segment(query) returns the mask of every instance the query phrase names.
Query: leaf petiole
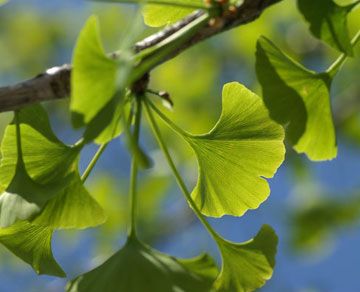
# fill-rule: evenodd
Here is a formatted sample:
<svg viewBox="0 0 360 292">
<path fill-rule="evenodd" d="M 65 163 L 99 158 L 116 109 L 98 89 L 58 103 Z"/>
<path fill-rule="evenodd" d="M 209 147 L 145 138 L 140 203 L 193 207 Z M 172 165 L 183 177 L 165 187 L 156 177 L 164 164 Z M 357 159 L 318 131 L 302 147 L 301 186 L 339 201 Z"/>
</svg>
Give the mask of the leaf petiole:
<svg viewBox="0 0 360 292">
<path fill-rule="evenodd" d="M 136 217 L 137 195 L 137 185 L 138 163 L 138 159 L 137 155 L 133 152 L 132 159 L 130 178 L 129 196 L 130 200 L 130 222 L 128 230 L 128 238 L 136 238 Z M 142 112 L 142 104 L 139 98 L 137 96 L 136 101 L 135 126 L 133 134 L 134 142 L 138 145 L 140 129 Z"/>
<path fill-rule="evenodd" d="M 152 112 L 152 110 L 156 111 L 165 122 L 169 122 L 169 125 L 175 126 L 177 130 L 175 131 L 184 131 L 178 127 L 169 120 L 153 105 L 151 103 L 147 98 L 144 102 L 147 114 L 152 130 L 161 149 L 172 171 L 181 190 L 198 218 L 215 241 L 218 242 L 222 239 L 218 234 L 211 226 L 202 214 L 191 197 L 190 193 L 186 186 L 186 185 L 176 167 L 168 149 L 162 136 L 158 126 Z"/>
<path fill-rule="evenodd" d="M 100 145 L 100 146 L 95 154 L 84 172 L 81 177 L 81 181 L 84 183 L 87 179 L 97 162 L 100 157 L 106 148 L 108 144 L 109 143 L 107 143 Z"/>
<path fill-rule="evenodd" d="M 347 59 L 348 56 L 344 53 L 343 53 L 332 63 L 326 71 L 331 77 L 334 77 L 336 74 L 339 68 L 344 64 Z M 360 31 L 358 31 L 351 41 L 351 45 L 354 47 L 360 39 Z"/>
<path fill-rule="evenodd" d="M 190 135 L 190 134 L 178 126 L 173 122 L 156 107 L 149 99 L 146 99 L 146 104 L 151 107 L 152 111 L 153 109 L 159 117 L 173 130 L 177 133 L 185 137 L 189 137 Z"/>
</svg>

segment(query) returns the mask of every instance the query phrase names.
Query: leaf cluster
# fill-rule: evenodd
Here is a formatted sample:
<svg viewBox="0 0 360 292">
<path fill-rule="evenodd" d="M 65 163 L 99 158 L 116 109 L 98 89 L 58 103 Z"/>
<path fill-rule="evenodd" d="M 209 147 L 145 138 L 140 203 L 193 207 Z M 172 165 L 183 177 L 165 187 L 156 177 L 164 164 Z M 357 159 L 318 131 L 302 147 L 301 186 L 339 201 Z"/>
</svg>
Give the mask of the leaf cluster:
<svg viewBox="0 0 360 292">
<path fill-rule="evenodd" d="M 37 273 L 64 277 L 65 273 L 56 262 L 51 252 L 51 238 L 54 231 L 60 229 L 81 229 L 100 225 L 107 219 L 104 211 L 83 185 L 108 143 L 122 135 L 132 158 L 132 163 L 129 195 L 131 203 L 127 243 L 121 249 L 98 267 L 69 281 L 66 291 L 252 291 L 262 287 L 273 274 L 278 238 L 270 226 L 264 225 L 253 239 L 240 243 L 231 242 L 220 236 L 208 222 L 206 217 L 241 216 L 250 210 L 258 208 L 269 196 L 270 188 L 267 180 L 273 177 L 285 158 L 284 138 L 297 153 L 305 153 L 311 161 L 331 160 L 337 156 L 336 136 L 330 99 L 330 90 L 333 79 L 360 38 L 358 33 L 351 41 L 347 29 L 347 16 L 356 5 L 340 6 L 329 0 L 316 1 L 298 0 L 298 7 L 313 35 L 341 52 L 339 58 L 324 72 L 311 71 L 291 58 L 264 36 L 258 40 L 256 50 L 256 72 L 264 94 L 260 97 L 238 82 L 224 84 L 222 95 L 222 112 L 217 122 L 208 132 L 201 134 L 189 133 L 177 125 L 153 101 L 147 82 L 148 71 L 185 42 L 199 29 L 211 25 L 225 14 L 241 8 L 241 1 L 208 2 L 183 0 L 119 1 L 99 1 L 141 4 L 145 23 L 151 26 L 164 26 L 180 19 L 198 9 L 202 9 L 204 13 L 164 41 L 137 54 L 130 47 L 141 25 L 134 23 L 134 29 L 116 53 L 107 54 L 103 48 L 97 18 L 93 16 L 88 20 L 80 34 L 74 50 L 70 108 L 73 128 L 83 130 L 81 139 L 72 145 L 66 145 L 53 133 L 46 111 L 39 105 L 31 106 L 15 112 L 13 121 L 7 128 L 1 145 L 0 184 L 0 242 L 21 259 L 30 264 Z M 158 143 L 189 206 L 217 244 L 222 260 L 220 270 L 207 254 L 190 259 L 179 259 L 159 252 L 141 241 L 137 235 L 138 171 L 152 166 L 152 162 L 139 143 L 143 107 L 146 112 L 149 124 Z M 158 118 L 190 146 L 197 160 L 198 176 L 195 187 L 190 191 L 175 164 L 158 125 Z M 78 169 L 79 156 L 83 148 L 92 142 L 101 146 L 85 172 L 81 175 Z M 334 218 L 335 223 L 342 220 L 342 210 L 339 206 L 339 217 Z M 310 216 L 299 216 L 298 221 L 302 224 Z M 317 211 L 326 214 L 327 207 L 320 206 Z"/>
</svg>

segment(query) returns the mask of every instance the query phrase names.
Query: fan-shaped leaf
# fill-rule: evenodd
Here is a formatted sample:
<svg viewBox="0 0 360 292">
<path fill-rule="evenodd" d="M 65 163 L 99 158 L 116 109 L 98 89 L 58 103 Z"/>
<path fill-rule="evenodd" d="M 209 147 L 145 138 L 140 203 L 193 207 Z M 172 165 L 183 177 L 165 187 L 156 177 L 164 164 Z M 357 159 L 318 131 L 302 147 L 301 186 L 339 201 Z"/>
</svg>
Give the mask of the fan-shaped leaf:
<svg viewBox="0 0 360 292">
<path fill-rule="evenodd" d="M 282 124 L 286 126 L 287 136 L 297 152 L 306 154 L 311 160 L 324 160 L 333 159 L 337 154 L 335 131 L 333 123 L 329 92 L 329 88 L 331 83 L 331 79 L 329 75 L 324 73 L 319 74 L 315 72 L 308 70 L 283 53 L 272 43 L 267 39 L 263 37 L 258 40 L 256 56 L 256 72 L 263 89 L 263 99 L 270 112 L 272 118 Z"/>
<path fill-rule="evenodd" d="M 256 236 L 249 241 L 241 244 L 234 243 L 223 240 L 218 240 L 219 247 L 221 252 L 223 261 L 221 273 L 214 284 L 216 291 L 227 292 L 244 292 L 253 291 L 263 286 L 267 280 L 271 278 L 275 264 L 275 258 L 278 239 L 274 231 L 270 226 L 264 225 Z"/>
<path fill-rule="evenodd" d="M 106 218 L 103 210 L 97 202 L 92 198 L 83 185 L 79 175 L 77 173 L 72 174 L 71 183 L 65 188 L 64 192 L 55 197 L 48 202 L 43 210 L 32 222 L 34 224 L 51 227 L 52 228 L 63 229 L 74 228 L 79 229 L 91 227 L 99 225 L 105 222 Z"/>
<path fill-rule="evenodd" d="M 221 117 L 215 126 L 209 133 L 202 135 L 189 135 L 184 137 L 189 143 L 195 152 L 198 160 L 199 174 L 197 185 L 192 193 L 192 197 L 203 214 L 215 217 L 219 217 L 226 214 L 240 216 L 249 209 L 255 209 L 266 199 L 270 191 L 267 181 L 263 177 L 271 178 L 283 161 L 285 151 L 283 143 L 284 133 L 282 127 L 270 119 L 268 112 L 261 99 L 239 83 L 233 82 L 225 85 L 223 91 L 223 107 Z"/>
<path fill-rule="evenodd" d="M 0 169 L 0 181 L 3 188 L 3 193 L 0 197 L 0 226 L 8 226 L 18 220 L 35 220 L 38 224 L 55 228 L 81 228 L 98 225 L 104 222 L 105 216 L 101 208 L 88 193 L 82 185 L 77 168 L 77 159 L 81 146 L 69 147 L 60 142 L 52 132 L 46 112 L 38 105 L 21 110 L 18 115 L 20 125 L 22 156 L 23 164 L 17 165 L 18 157 L 16 138 L 16 126 L 12 124 L 7 127 L 1 147 L 2 153 L 2 159 Z"/>
<path fill-rule="evenodd" d="M 46 203 L 46 202 L 63 191 L 69 181 L 68 177 L 56 182 L 43 185 L 37 183 L 29 177 L 22 163 L 19 163 L 14 177 L 4 192 L 0 194 L 0 227 L 8 227 L 17 221 L 22 220 L 28 220 L 32 218 L 42 210 Z"/>
<path fill-rule="evenodd" d="M 0 227 L 7 227 L 19 220 L 26 220 L 32 218 L 41 211 L 47 201 L 63 191 L 69 181 L 68 173 L 78 153 L 77 150 L 66 146 L 59 141 L 52 132 L 45 113 L 40 106 L 35 106 L 30 108 L 22 110 L 18 115 L 19 126 L 21 138 L 21 143 L 17 145 L 16 125 L 12 124 L 7 127 L 1 148 L 2 152 L 2 157 L 0 169 L 0 180 L 3 190 L 0 196 Z M 21 151 L 18 150 L 21 144 Z"/>
<path fill-rule="evenodd" d="M 125 247 L 110 258 L 103 264 L 95 269 L 75 279 L 68 284 L 67 291 L 72 292 L 79 292 L 84 291 L 88 292 L 95 291 L 111 292 L 122 291 L 174 292 L 179 291 L 189 292 L 195 291 L 200 292 L 209 290 L 218 272 L 216 267 L 211 258 L 206 255 L 200 256 L 196 258 L 185 260 L 180 260 L 164 254 L 150 248 L 134 239 L 129 239 Z"/>
<path fill-rule="evenodd" d="M 66 276 L 64 272 L 55 260 L 52 254 L 51 247 L 52 229 L 33 225 L 24 221 L 23 222 L 19 222 L 7 228 L 0 228 L 0 242 L 8 248 L 12 252 L 24 261 L 31 265 L 37 274 L 46 274 L 60 277 L 64 277 Z"/>
<path fill-rule="evenodd" d="M 40 104 L 20 110 L 18 115 L 19 119 L 21 136 L 22 156 L 26 170 L 30 177 L 39 183 L 45 184 L 56 181 L 64 177 L 75 169 L 75 165 L 80 149 L 79 147 L 70 147 L 63 144 L 54 134 L 50 126 L 47 114 Z M 12 123 L 6 128 L 1 147 L 2 156 L 0 170 L 0 182 L 2 189 L 6 188 L 14 177 L 17 165 L 18 157 L 16 138 L 16 126 Z"/>
<path fill-rule="evenodd" d="M 71 84 L 72 84 L 71 109 L 73 113 L 74 126 L 79 127 L 90 123 L 97 115 L 112 99 L 116 91 L 117 70 L 118 66 L 117 62 L 107 57 L 102 46 L 97 18 L 92 16 L 87 22 L 80 34 L 74 51 L 73 62 L 73 68 Z"/>
</svg>

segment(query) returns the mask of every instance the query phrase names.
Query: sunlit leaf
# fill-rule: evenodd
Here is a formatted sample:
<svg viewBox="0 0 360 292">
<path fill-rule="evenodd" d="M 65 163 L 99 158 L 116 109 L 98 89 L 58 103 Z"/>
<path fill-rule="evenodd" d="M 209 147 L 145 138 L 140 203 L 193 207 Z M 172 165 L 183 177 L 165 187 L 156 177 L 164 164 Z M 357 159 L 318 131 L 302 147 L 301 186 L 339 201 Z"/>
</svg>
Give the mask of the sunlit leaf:
<svg viewBox="0 0 360 292">
<path fill-rule="evenodd" d="M 79 127 L 90 123 L 98 114 L 112 99 L 116 91 L 117 72 L 118 66 L 117 62 L 111 59 L 106 55 L 101 43 L 98 22 L 95 16 L 90 17 L 80 34 L 74 51 L 73 62 L 74 67 L 72 73 L 71 86 L 72 84 L 71 108 L 73 115 L 74 126 Z"/>
<path fill-rule="evenodd" d="M 68 177 L 65 178 L 57 182 L 51 183 L 44 185 L 37 183 L 29 177 L 22 163 L 20 163 L 16 170 L 15 176 L 14 177 L 4 192 L 0 194 L 0 227 L 8 227 L 17 221 L 30 219 L 40 212 L 47 202 L 52 198 L 62 192 L 68 182 Z"/>
<path fill-rule="evenodd" d="M 198 182 L 192 194 L 193 198 L 201 212 L 206 215 L 216 217 L 227 215 L 242 216 L 247 210 L 257 208 L 268 196 L 270 192 L 268 184 L 264 177 L 271 178 L 284 159 L 285 148 L 283 144 L 284 132 L 281 126 L 271 120 L 267 110 L 259 97 L 240 84 L 233 82 L 225 85 L 223 91 L 222 114 L 216 125 L 209 133 L 201 135 L 185 135 L 184 137 L 189 143 L 195 152 L 198 160 L 199 170 Z"/>
<path fill-rule="evenodd" d="M 52 132 L 45 111 L 39 106 L 34 106 L 19 112 L 18 116 L 21 139 L 21 144 L 17 146 L 16 125 L 10 124 L 6 129 L 1 148 L 2 152 L 2 158 L 0 168 L 0 181 L 2 188 L 2 192 L 0 195 L 0 227 L 7 227 L 19 220 L 26 220 L 32 218 L 41 211 L 47 201 L 63 191 L 69 181 L 68 172 L 78 153 L 78 151 L 62 144 L 55 136 Z M 22 152 L 18 152 L 18 147 L 21 145 Z"/>
<path fill-rule="evenodd" d="M 110 141 L 121 134 L 123 129 L 122 123 L 119 121 L 122 117 L 123 111 L 124 106 L 121 100 L 113 98 L 97 115 L 88 125 L 84 133 L 84 139 L 89 142 L 93 140 L 98 144 L 104 144 Z"/>
<path fill-rule="evenodd" d="M 147 25 L 154 27 L 158 27 L 171 24 L 183 18 L 194 11 L 198 9 L 206 9 L 207 7 L 204 0 L 171 0 L 169 1 L 163 1 L 164 3 L 161 3 L 161 1 L 148 1 L 143 11 L 144 20 Z"/>
<path fill-rule="evenodd" d="M 12 252 L 24 261 L 31 265 L 37 274 L 46 274 L 60 277 L 64 277 L 66 276 L 64 272 L 55 260 L 52 254 L 51 247 L 52 229 L 38 226 L 25 222 L 19 222 L 7 228 L 0 228 L 0 243 L 7 247 Z"/>
<path fill-rule="evenodd" d="M 146 291 L 150 292 L 189 291 L 209 291 L 218 271 L 212 259 L 208 256 L 204 255 L 191 259 L 181 260 L 156 251 L 134 239 L 129 239 L 124 248 L 111 257 L 102 265 L 70 282 L 67 287 L 67 292 L 96 291 L 112 292 L 117 291 Z"/>
<path fill-rule="evenodd" d="M 20 126 L 23 165 L 17 166 L 16 126 L 12 124 L 7 127 L 2 144 L 2 157 L 0 169 L 0 181 L 4 192 L 0 197 L 0 226 L 8 226 L 18 220 L 35 220 L 38 224 L 55 228 L 83 228 L 98 225 L 104 222 L 105 216 L 101 208 L 88 193 L 81 183 L 77 168 L 77 163 L 80 147 L 72 147 L 64 145 L 55 135 L 52 131 L 46 113 L 41 106 L 37 105 L 22 110 L 18 113 Z"/>
<path fill-rule="evenodd" d="M 39 183 L 43 184 L 55 181 L 62 178 L 75 169 L 75 165 L 80 149 L 79 147 L 71 147 L 64 144 L 55 136 L 50 126 L 47 114 L 40 105 L 36 105 L 23 109 L 18 113 L 19 117 L 21 136 L 21 142 L 23 158 L 26 170 L 30 177 Z M 8 186 L 15 174 L 18 155 L 16 141 L 16 126 L 12 122 L 6 129 L 1 145 L 1 152 L 2 156 L 0 170 L 0 183 L 3 190 Z"/>
<path fill-rule="evenodd" d="M 200 9 L 207 9 L 208 7 L 204 0 L 149 0 L 145 1 L 141 0 L 97 0 L 95 1 L 106 2 L 131 3 L 146 4 L 143 11 L 144 20 L 147 25 L 154 27 L 158 27 L 170 24 L 177 21 L 181 19 L 195 10 Z"/>
<path fill-rule="evenodd" d="M 331 46 L 349 55 L 353 55 L 353 50 L 351 44 L 347 26 L 347 15 L 357 4 L 357 3 L 344 6 L 339 6 L 332 0 L 298 0 L 298 5 L 299 9 L 307 21 L 310 25 L 310 29 L 313 35 L 318 38 L 323 40 Z"/>
<path fill-rule="evenodd" d="M 272 276 L 275 263 L 275 258 L 278 240 L 276 234 L 270 226 L 264 225 L 256 236 L 247 242 L 239 244 L 230 242 L 223 240 L 218 240 L 219 247 L 221 252 L 223 261 L 221 273 L 214 284 L 216 291 L 227 292 L 244 292 L 253 291 L 263 286 Z"/>
<path fill-rule="evenodd" d="M 176 7 L 167 6 L 154 4 L 149 4 L 145 6 L 143 12 L 144 20 L 147 25 L 153 27 L 159 27 L 171 24 L 181 19 L 195 10 L 194 8 Z M 202 0 L 199 2 L 203 2 Z"/>
<path fill-rule="evenodd" d="M 47 203 L 40 215 L 35 218 L 32 222 L 34 224 L 46 226 L 53 228 L 62 229 L 74 228 L 79 229 L 91 227 L 99 225 L 105 222 L 106 218 L 103 210 L 97 202 L 92 198 L 83 185 L 78 174 L 73 174 L 71 182 L 66 188 L 63 193 L 55 197 Z"/>
<path fill-rule="evenodd" d="M 294 149 L 299 153 L 304 153 L 313 161 L 333 159 L 337 154 L 337 148 L 330 101 L 329 90 L 331 82 L 331 78 L 328 74 L 322 73 L 318 74 L 305 68 L 280 51 L 276 46 L 267 39 L 263 37 L 258 40 L 256 56 L 256 72 L 263 89 L 263 99 L 270 112 L 272 118 L 278 122 L 286 126 L 287 137 L 293 145 Z"/>
</svg>

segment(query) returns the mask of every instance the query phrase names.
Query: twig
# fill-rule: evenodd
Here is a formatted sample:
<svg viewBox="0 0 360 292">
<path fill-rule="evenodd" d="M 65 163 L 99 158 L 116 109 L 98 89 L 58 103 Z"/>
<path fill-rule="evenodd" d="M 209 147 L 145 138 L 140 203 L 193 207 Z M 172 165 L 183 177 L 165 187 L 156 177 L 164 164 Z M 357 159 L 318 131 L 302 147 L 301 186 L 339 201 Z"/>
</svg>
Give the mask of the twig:
<svg viewBox="0 0 360 292">
<path fill-rule="evenodd" d="M 71 76 L 71 65 L 64 65 L 51 68 L 40 74 L 34 78 L 17 84 L 0 88 L 0 112 L 2 112 L 19 109 L 27 105 L 45 101 L 55 100 L 65 98 L 70 96 L 71 90 L 70 82 Z M 223 16 L 221 19 L 221 25 L 214 26 L 210 25 L 203 27 L 187 41 L 174 50 L 158 63 L 153 65 L 155 67 L 178 55 L 185 50 L 202 41 L 232 28 L 248 23 L 257 19 L 266 8 L 283 0 L 245 0 L 235 13 Z M 135 44 L 134 49 L 136 54 L 155 45 L 160 43 L 203 15 L 203 11 L 197 11 L 176 23 Z"/>
</svg>

